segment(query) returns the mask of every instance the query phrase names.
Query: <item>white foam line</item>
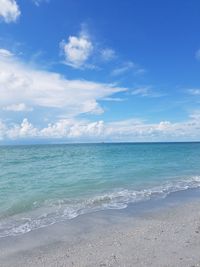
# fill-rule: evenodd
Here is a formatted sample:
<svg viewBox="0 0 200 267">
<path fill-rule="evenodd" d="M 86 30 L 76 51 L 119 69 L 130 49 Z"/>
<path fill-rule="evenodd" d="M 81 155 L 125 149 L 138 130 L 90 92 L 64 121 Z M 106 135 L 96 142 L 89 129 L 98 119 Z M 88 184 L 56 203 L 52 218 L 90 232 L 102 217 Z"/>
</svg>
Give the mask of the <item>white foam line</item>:
<svg viewBox="0 0 200 267">
<path fill-rule="evenodd" d="M 159 198 L 163 198 L 171 193 L 189 189 L 194 189 L 200 187 L 200 176 L 196 176 L 186 180 L 181 180 L 174 182 L 166 183 L 160 186 L 155 187 L 138 191 L 136 190 L 128 190 L 126 189 L 116 190 L 107 194 L 100 195 L 90 199 L 83 200 L 77 203 L 65 206 L 65 204 L 57 206 L 55 204 L 55 211 L 51 213 L 41 216 L 34 218 L 22 218 L 22 220 L 14 221 L 9 222 L 11 223 L 0 223 L 0 237 L 10 236 L 14 236 L 26 233 L 36 229 L 44 227 L 55 223 L 61 221 L 68 219 L 72 219 L 80 215 L 97 211 L 109 209 L 123 209 L 127 207 L 129 203 L 134 203 L 158 197 Z"/>
</svg>

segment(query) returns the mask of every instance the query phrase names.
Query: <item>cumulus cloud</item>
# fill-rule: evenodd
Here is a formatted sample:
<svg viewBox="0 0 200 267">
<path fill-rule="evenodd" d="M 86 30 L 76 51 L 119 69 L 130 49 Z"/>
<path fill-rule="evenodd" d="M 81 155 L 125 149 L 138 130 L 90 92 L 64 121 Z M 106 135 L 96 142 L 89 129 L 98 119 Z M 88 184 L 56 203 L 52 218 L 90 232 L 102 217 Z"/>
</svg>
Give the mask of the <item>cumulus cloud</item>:
<svg viewBox="0 0 200 267">
<path fill-rule="evenodd" d="M 0 18 L 6 22 L 6 23 L 15 22 L 18 18 L 19 17 L 21 12 L 20 11 L 19 7 L 16 2 L 15 0 L 0 0 Z"/>
<path fill-rule="evenodd" d="M 34 128 L 32 124 L 28 122 L 28 121 L 25 117 L 22 122 L 21 124 L 15 124 L 11 126 L 13 127 L 7 127 L 6 125 L 1 124 L 0 127 L 3 125 L 4 133 L 3 131 L 3 136 L 0 136 L 0 139 L 7 138 L 13 140 L 23 138 L 28 138 L 37 137 L 39 132 L 38 129 Z M 0 130 L 1 135 L 2 134 L 2 130 Z"/>
<path fill-rule="evenodd" d="M 65 63 L 70 66 L 76 68 L 82 68 L 90 66 L 91 65 L 87 64 L 88 60 L 92 54 L 94 47 L 90 38 L 88 34 L 85 30 L 82 30 L 78 36 L 69 36 L 68 40 L 67 42 L 63 40 L 60 45 L 65 57 Z"/>
<path fill-rule="evenodd" d="M 133 119 L 111 122 L 98 121 L 92 122 L 86 120 L 68 119 L 63 119 L 47 125 L 47 127 L 39 128 L 34 127 L 27 119 L 24 119 L 21 124 L 7 125 L 0 121 L 0 140 L 7 139 L 13 140 L 21 138 L 22 139 L 32 138 L 37 139 L 61 139 L 67 141 L 131 141 L 135 142 L 140 141 L 189 141 L 199 140 L 200 136 L 200 112 L 195 112 L 184 122 L 176 123 L 172 123 L 169 121 L 163 121 L 151 124 L 138 119 Z"/>
<path fill-rule="evenodd" d="M 113 84 L 106 84 L 84 80 L 69 80 L 57 73 L 53 72 L 36 69 L 27 64 L 22 62 L 8 51 L 4 50 L 0 55 L 0 108 L 3 109 L 19 111 L 24 109 L 25 110 L 36 107 L 53 108 L 59 110 L 68 117 L 73 117 L 83 113 L 90 113 L 99 114 L 103 112 L 103 110 L 98 101 L 119 92 L 122 92 L 128 90 L 126 88 L 118 87 Z"/>
</svg>

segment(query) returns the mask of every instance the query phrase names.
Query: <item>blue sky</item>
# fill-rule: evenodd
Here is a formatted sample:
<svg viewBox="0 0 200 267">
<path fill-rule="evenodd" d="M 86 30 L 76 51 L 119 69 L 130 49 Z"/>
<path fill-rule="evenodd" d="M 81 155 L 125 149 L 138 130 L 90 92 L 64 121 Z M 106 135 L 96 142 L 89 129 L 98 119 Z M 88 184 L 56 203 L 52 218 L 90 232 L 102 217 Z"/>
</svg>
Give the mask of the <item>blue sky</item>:
<svg viewBox="0 0 200 267">
<path fill-rule="evenodd" d="M 130 141 L 194 141 L 200 139 L 200 32 L 200 2 L 196 0 L 191 1 L 130 0 L 123 1 L 105 0 L 98 1 L 86 0 L 36 0 L 0 0 L 0 143 L 65 142 Z"/>
</svg>

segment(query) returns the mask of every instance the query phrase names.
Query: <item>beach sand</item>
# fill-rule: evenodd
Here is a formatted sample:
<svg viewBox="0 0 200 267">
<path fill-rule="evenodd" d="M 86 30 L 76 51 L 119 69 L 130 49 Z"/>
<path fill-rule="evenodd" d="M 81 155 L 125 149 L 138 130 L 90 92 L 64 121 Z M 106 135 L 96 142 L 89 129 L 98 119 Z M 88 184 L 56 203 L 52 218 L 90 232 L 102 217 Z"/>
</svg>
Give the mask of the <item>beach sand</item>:
<svg viewBox="0 0 200 267">
<path fill-rule="evenodd" d="M 57 266 L 94 267 L 120 266 L 135 267 L 139 266 L 172 267 L 195 267 L 200 266 L 200 201 L 198 197 L 184 201 L 171 201 L 161 200 L 158 206 L 154 205 L 150 208 L 145 206 L 146 204 L 140 204 L 137 209 L 144 212 L 133 212 L 134 206 L 124 210 L 113 210 L 85 215 L 80 216 L 72 220 L 60 223 L 30 232 L 26 234 L 15 237 L 0 238 L 0 267 L 44 266 L 51 267 Z"/>
</svg>

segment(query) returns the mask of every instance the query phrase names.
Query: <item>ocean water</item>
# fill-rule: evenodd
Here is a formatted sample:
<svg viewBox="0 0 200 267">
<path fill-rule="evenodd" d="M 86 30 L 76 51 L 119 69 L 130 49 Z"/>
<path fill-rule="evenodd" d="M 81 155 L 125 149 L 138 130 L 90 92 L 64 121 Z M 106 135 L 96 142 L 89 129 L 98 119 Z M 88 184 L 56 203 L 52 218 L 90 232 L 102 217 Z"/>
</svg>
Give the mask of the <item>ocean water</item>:
<svg viewBox="0 0 200 267">
<path fill-rule="evenodd" d="M 71 219 L 83 214 L 106 209 L 120 209 L 125 208 L 131 203 L 149 200 L 153 198 L 163 198 L 172 192 L 200 187 L 200 143 L 145 143 L 141 144 L 80 144 L 58 145 L 12 146 L 0 146 L 0 237 L 17 235 L 61 221 Z"/>
</svg>

